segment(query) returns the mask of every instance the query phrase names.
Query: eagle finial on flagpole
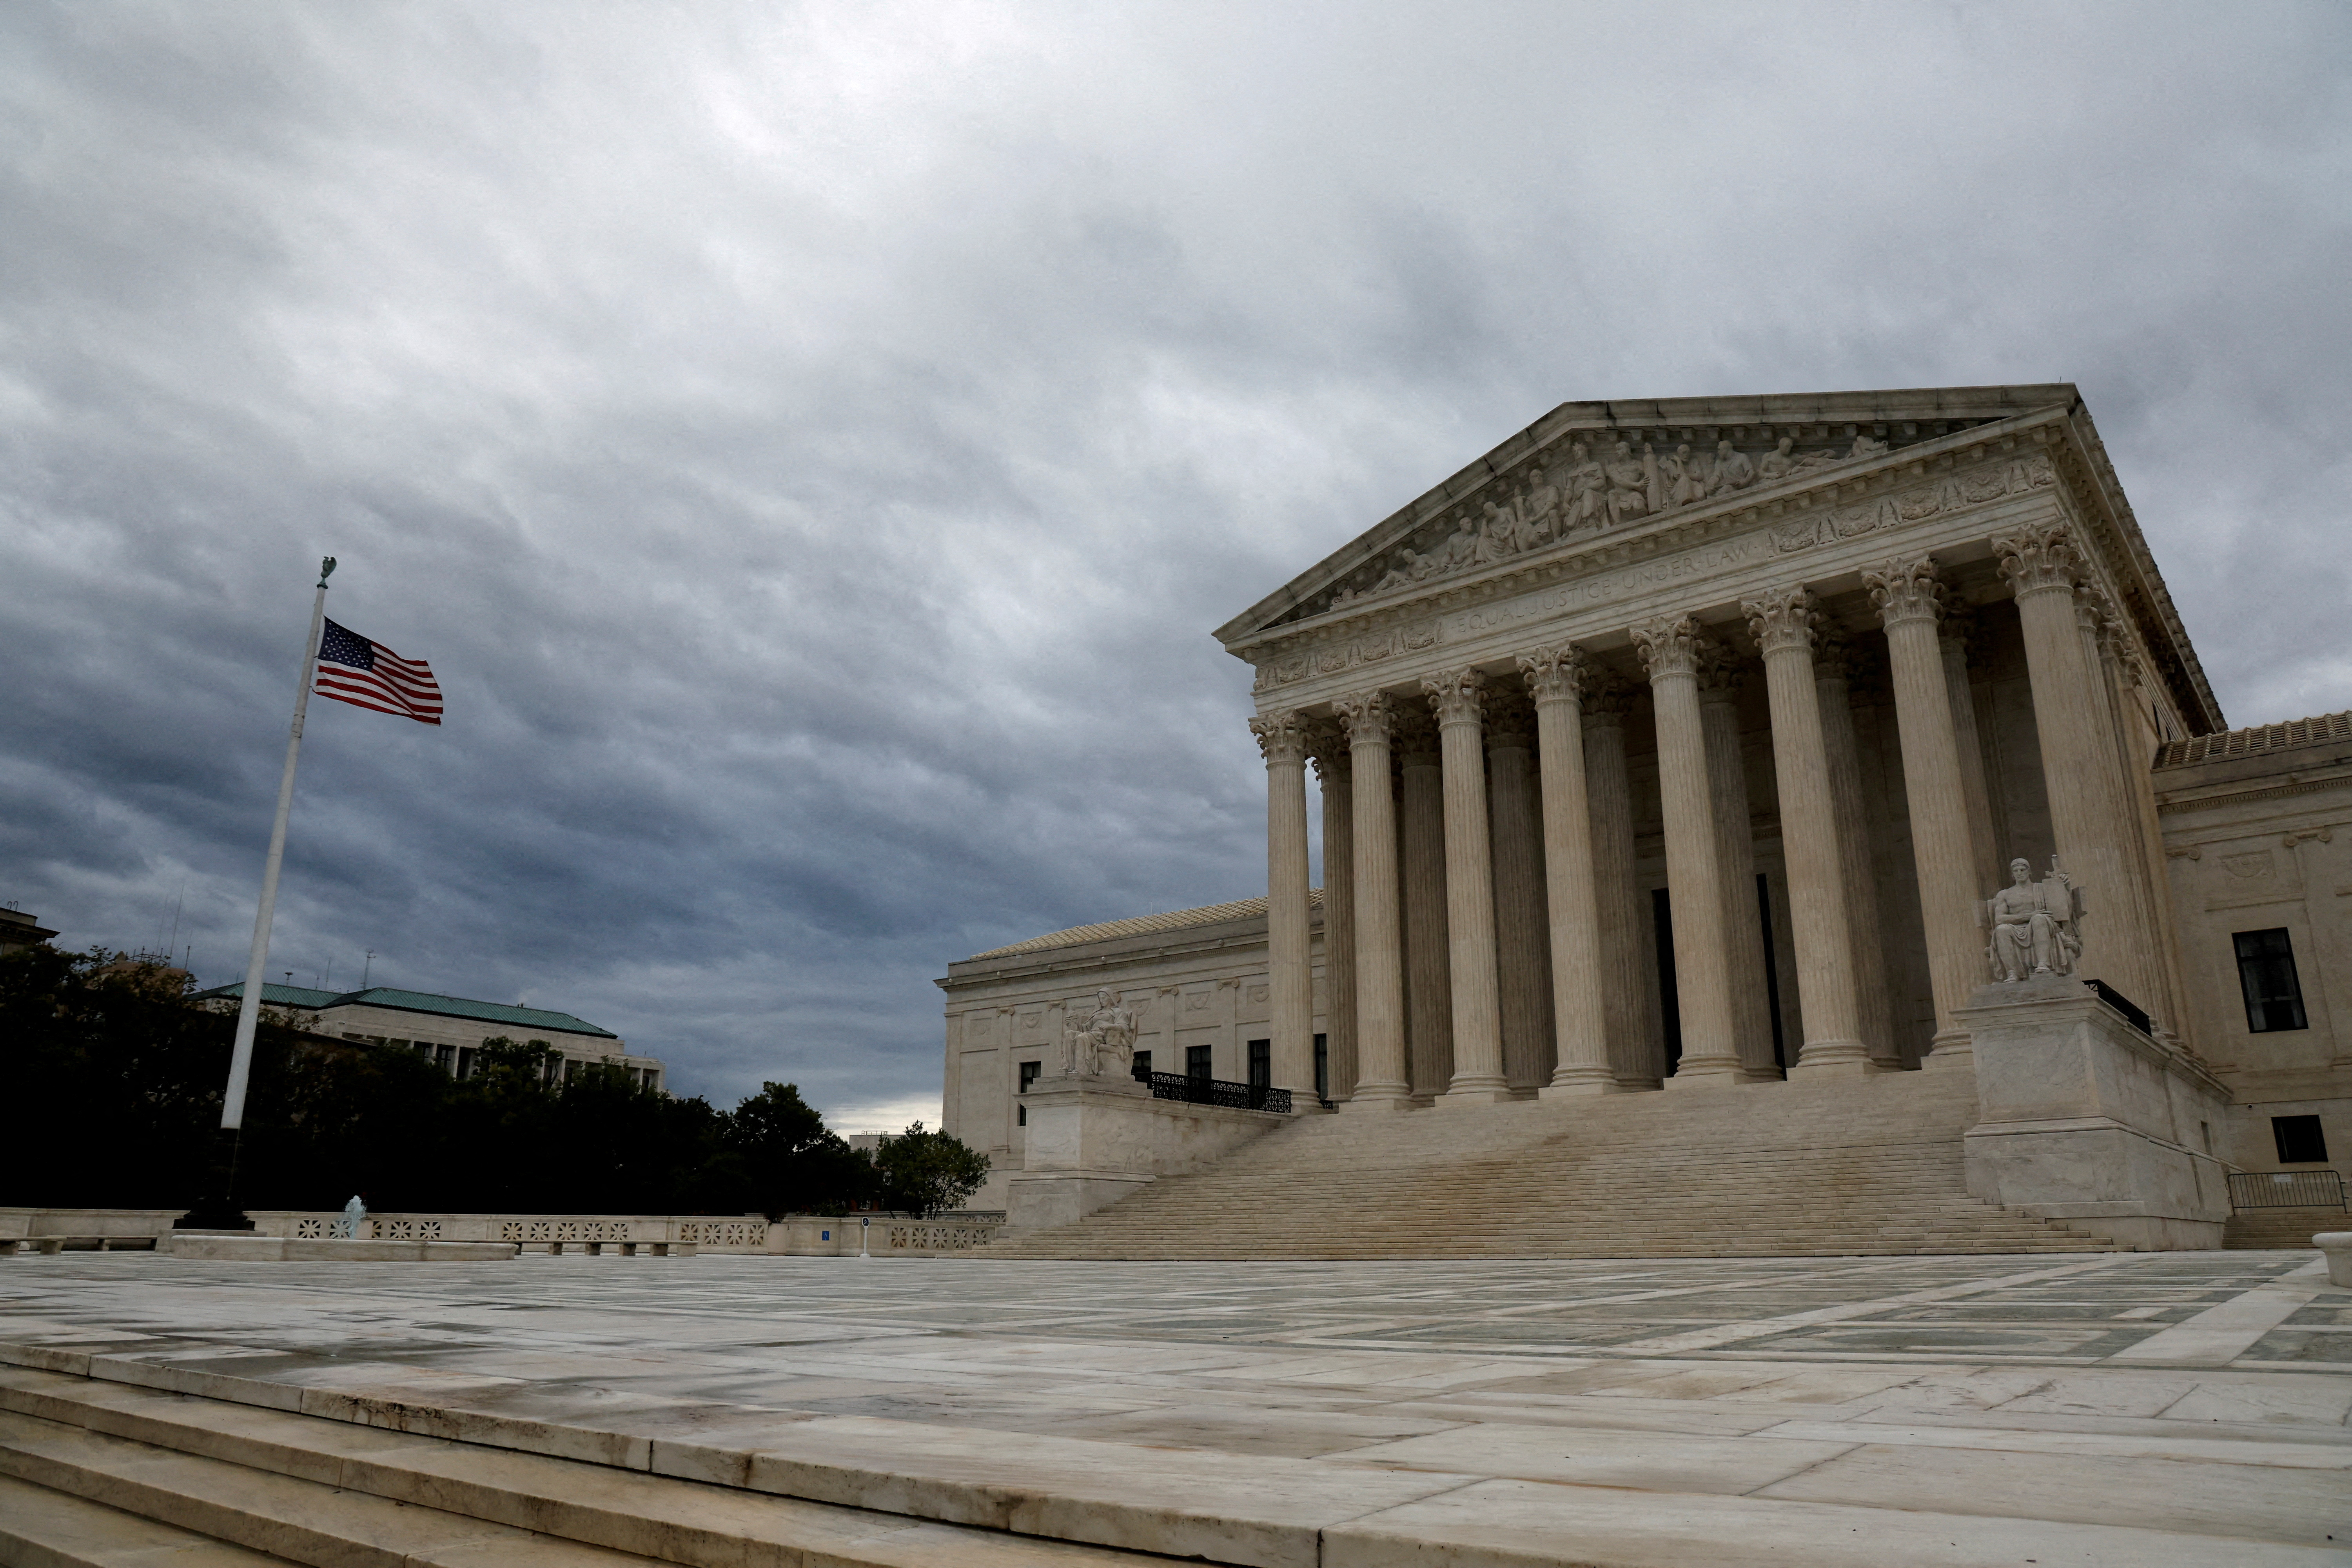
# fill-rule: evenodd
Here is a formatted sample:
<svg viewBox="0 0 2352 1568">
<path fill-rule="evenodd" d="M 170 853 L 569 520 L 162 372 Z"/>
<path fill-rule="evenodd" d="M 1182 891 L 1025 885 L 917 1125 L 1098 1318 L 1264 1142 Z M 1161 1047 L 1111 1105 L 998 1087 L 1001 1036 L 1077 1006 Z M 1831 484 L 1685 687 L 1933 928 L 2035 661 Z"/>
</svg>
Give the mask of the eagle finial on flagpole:
<svg viewBox="0 0 2352 1568">
<path fill-rule="evenodd" d="M 337 565 L 336 558 L 330 556 L 322 558 L 320 574 L 320 585 L 323 587 L 328 577 L 331 575 Z"/>
</svg>

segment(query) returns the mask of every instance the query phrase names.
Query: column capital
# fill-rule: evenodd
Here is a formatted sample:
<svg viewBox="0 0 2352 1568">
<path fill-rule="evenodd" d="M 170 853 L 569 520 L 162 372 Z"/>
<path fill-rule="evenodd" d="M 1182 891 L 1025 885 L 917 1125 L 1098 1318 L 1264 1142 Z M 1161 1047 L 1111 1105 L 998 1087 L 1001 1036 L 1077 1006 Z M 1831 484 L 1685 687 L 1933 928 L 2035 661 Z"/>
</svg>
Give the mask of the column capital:
<svg viewBox="0 0 2352 1568">
<path fill-rule="evenodd" d="M 1627 629 L 1652 682 L 1668 676 L 1696 676 L 1710 645 L 1695 616 L 1665 614 Z"/>
<path fill-rule="evenodd" d="M 1944 614 L 1944 592 L 1936 561 L 1931 555 L 1910 560 L 1897 559 L 1862 574 L 1863 580 L 1879 611 L 1883 625 L 1888 627 L 1920 621 L 1933 624 Z"/>
<path fill-rule="evenodd" d="M 1606 667 L 1594 660 L 1589 664 L 1581 698 L 1582 729 L 1589 731 L 1598 728 L 1622 728 L 1633 706 L 1636 689 Z"/>
<path fill-rule="evenodd" d="M 1392 699 L 1383 691 L 1374 690 L 1335 698 L 1331 705 L 1351 745 L 1387 743 L 1391 738 L 1397 715 Z"/>
<path fill-rule="evenodd" d="M 1423 678 L 1420 684 L 1441 724 L 1478 723 L 1482 717 L 1486 696 L 1486 676 L 1475 668 L 1467 667 Z"/>
<path fill-rule="evenodd" d="M 1401 706 L 1392 726 L 1394 754 L 1399 766 L 1415 765 L 1436 766 L 1440 757 L 1439 724 L 1430 713 Z"/>
<path fill-rule="evenodd" d="M 1747 673 L 1734 652 L 1721 642 L 1710 640 L 1703 650 L 1698 664 L 1696 678 L 1701 701 L 1710 703 L 1728 703 L 1736 700 Z"/>
<path fill-rule="evenodd" d="M 1249 728 L 1255 736 L 1267 766 L 1304 765 L 1309 733 L 1309 721 L 1300 710 L 1286 710 L 1258 716 L 1249 720 Z"/>
<path fill-rule="evenodd" d="M 1533 704 L 1518 691 L 1498 688 L 1489 694 L 1486 712 L 1485 743 L 1489 752 L 1511 750 L 1532 751 L 1534 746 L 1535 713 Z"/>
<path fill-rule="evenodd" d="M 1307 754 L 1315 768 L 1318 780 L 1328 783 L 1350 772 L 1352 763 L 1348 730 L 1343 722 L 1334 717 L 1310 721 L 1307 731 Z"/>
<path fill-rule="evenodd" d="M 1760 649 L 1768 657 L 1777 652 L 1794 650 L 1811 653 L 1817 639 L 1817 630 L 1822 619 L 1812 594 L 1802 584 L 1769 591 L 1757 599 L 1743 601 L 1741 610 Z"/>
<path fill-rule="evenodd" d="M 1990 543 L 1999 559 L 1999 570 L 2017 598 L 2039 592 L 2071 591 L 2083 580 L 2082 558 L 2070 529 L 2053 522 L 1995 539 Z"/>
<path fill-rule="evenodd" d="M 1595 668 L 1589 658 L 1570 643 L 1539 647 L 1530 653 L 1517 656 L 1516 661 L 1533 700 L 1538 703 L 1579 700 L 1591 683 Z"/>
</svg>

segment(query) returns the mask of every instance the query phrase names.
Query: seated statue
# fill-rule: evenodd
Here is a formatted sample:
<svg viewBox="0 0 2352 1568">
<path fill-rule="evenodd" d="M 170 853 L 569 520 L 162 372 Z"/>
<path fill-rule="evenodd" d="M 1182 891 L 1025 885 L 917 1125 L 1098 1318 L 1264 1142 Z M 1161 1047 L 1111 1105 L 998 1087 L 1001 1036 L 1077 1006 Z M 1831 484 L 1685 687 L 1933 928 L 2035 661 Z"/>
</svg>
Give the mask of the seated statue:
<svg viewBox="0 0 2352 1568">
<path fill-rule="evenodd" d="M 1123 1003 L 1123 993 L 1099 989 L 1093 1010 L 1082 1013 L 1083 1003 L 1072 1005 L 1070 1020 L 1065 1024 L 1066 1073 L 1091 1076 L 1109 1072 L 1124 1076 L 1131 1070 L 1132 1047 L 1138 1032 L 1138 1016 Z"/>
<path fill-rule="evenodd" d="M 2012 882 L 1983 905 L 1983 916 L 1991 931 L 1988 952 L 1994 980 L 2013 983 L 2044 975 L 2071 976 L 2082 949 L 2079 928 L 2083 914 L 2082 897 L 2053 857 L 2050 876 L 2038 883 L 2032 879 L 2030 864 L 2021 858 L 2011 861 Z"/>
</svg>

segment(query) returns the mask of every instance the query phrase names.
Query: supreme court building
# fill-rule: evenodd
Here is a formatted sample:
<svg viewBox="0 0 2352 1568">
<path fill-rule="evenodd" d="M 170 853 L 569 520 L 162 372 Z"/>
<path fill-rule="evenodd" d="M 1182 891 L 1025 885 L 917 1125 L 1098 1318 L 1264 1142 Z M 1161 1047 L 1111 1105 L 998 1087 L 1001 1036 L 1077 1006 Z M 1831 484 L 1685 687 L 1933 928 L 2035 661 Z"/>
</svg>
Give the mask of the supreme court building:
<svg viewBox="0 0 2352 1568">
<path fill-rule="evenodd" d="M 1985 908 L 2022 858 L 2034 883 L 2077 890 L 2074 966 L 2152 1046 L 2225 1088 L 2233 1121 L 2180 1137 L 2240 1171 L 2352 1170 L 2352 713 L 2229 730 L 2090 416 L 2072 384 L 1565 405 L 1268 595 L 1215 633 L 1255 673 L 1254 731 L 1268 776 L 1266 897 L 1057 931 L 950 965 L 946 990 L 946 1126 L 1011 1170 L 1022 1164 L 1024 1090 L 1053 1066 L 1071 1009 L 1118 992 L 1153 1068 L 1290 1089 L 1297 1111 L 1381 1116 L 1559 1097 L 1598 1097 L 1967 1067 L 1971 996 L 1996 976 Z M 1320 794 L 1322 887 L 1310 887 L 1309 765 Z"/>
</svg>

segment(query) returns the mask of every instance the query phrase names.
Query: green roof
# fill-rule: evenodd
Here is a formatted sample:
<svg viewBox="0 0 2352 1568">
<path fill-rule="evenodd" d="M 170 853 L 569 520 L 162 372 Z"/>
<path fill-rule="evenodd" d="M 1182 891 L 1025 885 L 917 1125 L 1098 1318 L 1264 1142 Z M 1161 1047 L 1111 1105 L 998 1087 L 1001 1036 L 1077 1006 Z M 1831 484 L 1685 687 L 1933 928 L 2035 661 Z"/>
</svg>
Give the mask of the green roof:
<svg viewBox="0 0 2352 1568">
<path fill-rule="evenodd" d="M 612 1039 L 620 1037 L 570 1014 L 383 987 L 339 994 L 265 982 L 261 995 L 265 1005 L 317 1012 L 345 1005 L 362 1005 L 464 1018 Z M 194 1000 L 224 999 L 241 1000 L 245 992 L 242 982 L 201 992 Z"/>
</svg>

